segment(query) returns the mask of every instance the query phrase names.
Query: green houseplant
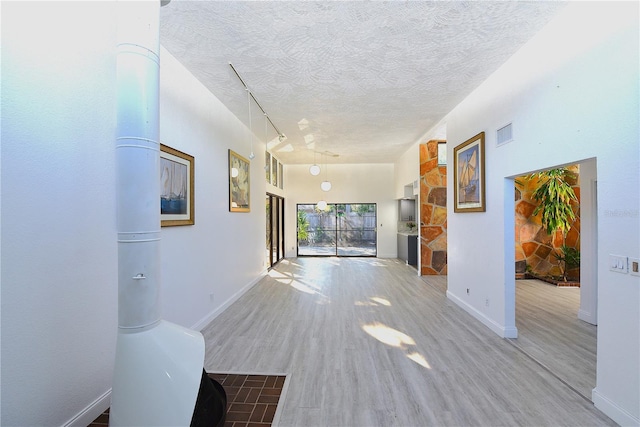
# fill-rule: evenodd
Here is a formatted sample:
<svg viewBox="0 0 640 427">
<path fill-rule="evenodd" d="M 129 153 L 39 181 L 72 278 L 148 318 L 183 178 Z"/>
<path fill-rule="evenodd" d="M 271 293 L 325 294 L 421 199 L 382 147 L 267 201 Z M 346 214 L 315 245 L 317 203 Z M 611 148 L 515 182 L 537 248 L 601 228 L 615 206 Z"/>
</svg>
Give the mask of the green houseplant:
<svg viewBox="0 0 640 427">
<path fill-rule="evenodd" d="M 552 235 L 557 232 L 561 232 L 563 245 L 560 253 L 553 254 L 558 261 L 563 280 L 567 281 L 566 273 L 568 269 L 575 265 L 576 259 L 579 266 L 579 251 L 574 248 L 569 248 L 565 246 L 566 235 L 576 217 L 571 202 L 579 202 L 569 180 L 576 180 L 576 175 L 567 168 L 555 168 L 529 175 L 529 179 L 538 179 L 538 184 L 531 197 L 539 203 L 533 211 L 533 215 L 541 214 L 541 223 L 547 234 Z"/>
</svg>

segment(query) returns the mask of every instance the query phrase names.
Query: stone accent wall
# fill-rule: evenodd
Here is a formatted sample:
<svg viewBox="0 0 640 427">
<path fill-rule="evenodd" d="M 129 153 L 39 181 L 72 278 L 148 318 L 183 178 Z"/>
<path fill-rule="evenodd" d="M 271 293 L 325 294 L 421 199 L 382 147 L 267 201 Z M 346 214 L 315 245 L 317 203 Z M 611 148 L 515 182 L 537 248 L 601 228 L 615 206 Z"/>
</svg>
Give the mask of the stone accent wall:
<svg viewBox="0 0 640 427">
<path fill-rule="evenodd" d="M 553 255 L 554 251 L 559 253 L 562 245 L 562 232 L 557 232 L 553 235 L 548 235 L 541 225 L 540 214 L 531 216 L 538 203 L 531 196 L 537 184 L 537 179 L 529 179 L 525 176 L 516 179 L 524 185 L 516 185 L 515 192 L 515 238 L 516 260 L 516 278 L 523 277 L 528 265 L 533 273 L 540 276 L 561 276 L 561 272 L 556 259 Z M 565 244 L 580 250 L 580 218 L 579 203 L 573 205 L 573 210 L 577 217 L 566 236 Z M 572 183 L 572 187 L 579 201 L 580 199 L 579 172 L 579 164 L 567 168 L 577 175 L 576 181 Z M 579 279 L 579 268 L 568 270 L 568 277 Z"/>
<path fill-rule="evenodd" d="M 446 166 L 438 166 L 438 143 L 444 141 L 432 140 L 420 145 L 420 239 L 421 261 L 420 272 L 424 275 L 447 275 L 447 225 Z"/>
</svg>

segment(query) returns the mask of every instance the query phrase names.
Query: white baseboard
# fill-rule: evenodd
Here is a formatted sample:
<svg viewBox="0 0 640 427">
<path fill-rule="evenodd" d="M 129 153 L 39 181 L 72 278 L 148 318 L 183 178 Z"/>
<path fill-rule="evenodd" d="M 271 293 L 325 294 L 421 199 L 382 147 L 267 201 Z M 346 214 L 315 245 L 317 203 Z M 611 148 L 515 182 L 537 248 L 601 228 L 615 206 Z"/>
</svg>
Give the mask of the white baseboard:
<svg viewBox="0 0 640 427">
<path fill-rule="evenodd" d="M 597 408 L 610 418 L 621 426 L 640 426 L 640 419 L 634 416 L 603 395 L 599 393 L 598 389 L 594 388 L 592 392 L 592 400 L 596 408 Z"/>
<path fill-rule="evenodd" d="M 377 253 L 376 257 L 379 258 L 385 259 L 392 258 L 390 259 L 397 258 L 397 254 L 395 253 L 386 253 L 388 254 L 382 253 Z"/>
<path fill-rule="evenodd" d="M 446 296 L 463 309 L 502 338 L 517 338 L 517 327 L 506 327 L 499 324 L 476 309 L 449 291 L 447 289 Z"/>
<path fill-rule="evenodd" d="M 110 407 L 111 389 L 110 387 L 107 391 L 93 402 L 82 411 L 64 424 L 63 427 L 85 427 L 92 423 L 97 417 Z"/>
<path fill-rule="evenodd" d="M 597 320 L 593 314 L 584 310 L 580 309 L 578 312 L 578 317 L 579 319 L 584 321 L 593 325 L 597 325 Z"/>
<path fill-rule="evenodd" d="M 234 294 L 221 305 L 219 306 L 195 324 L 190 328 L 196 331 L 201 331 L 219 315 L 226 310 L 229 306 L 235 302 L 244 294 L 254 286 L 268 273 L 265 269 L 263 272 L 242 288 Z"/>
</svg>

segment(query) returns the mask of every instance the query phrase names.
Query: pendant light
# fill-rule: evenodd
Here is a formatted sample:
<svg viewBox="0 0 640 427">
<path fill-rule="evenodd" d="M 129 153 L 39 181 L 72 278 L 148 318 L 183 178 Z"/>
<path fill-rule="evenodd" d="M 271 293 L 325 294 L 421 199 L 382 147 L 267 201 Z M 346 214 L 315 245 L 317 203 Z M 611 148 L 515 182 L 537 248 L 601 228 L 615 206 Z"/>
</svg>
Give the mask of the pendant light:
<svg viewBox="0 0 640 427">
<path fill-rule="evenodd" d="M 314 149 L 314 164 L 310 167 L 309 171 L 311 175 L 316 176 L 320 174 L 320 168 L 316 163 L 316 152 Z"/>
<path fill-rule="evenodd" d="M 328 179 L 328 167 L 326 161 L 325 162 L 325 179 L 321 184 L 321 189 L 326 192 L 330 190 L 331 190 L 332 186 L 330 181 Z"/>
<path fill-rule="evenodd" d="M 317 204 L 317 209 L 322 210 L 320 211 L 325 211 L 327 207 L 327 202 L 323 200 L 320 200 Z"/>
</svg>

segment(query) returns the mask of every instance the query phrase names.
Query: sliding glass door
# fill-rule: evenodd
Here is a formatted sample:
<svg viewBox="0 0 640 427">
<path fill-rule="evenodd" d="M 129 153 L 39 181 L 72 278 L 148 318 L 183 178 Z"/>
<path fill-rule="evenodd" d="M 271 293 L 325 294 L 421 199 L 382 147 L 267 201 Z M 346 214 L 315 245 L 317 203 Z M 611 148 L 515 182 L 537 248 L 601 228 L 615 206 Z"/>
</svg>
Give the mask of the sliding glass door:
<svg viewBox="0 0 640 427">
<path fill-rule="evenodd" d="M 268 267 L 272 267 L 284 258 L 285 249 L 284 236 L 284 198 L 271 194 L 267 193 L 266 198 L 266 256 Z"/>
<path fill-rule="evenodd" d="M 328 204 L 326 210 L 318 210 L 315 204 L 297 204 L 297 256 L 366 256 L 375 257 L 377 253 L 376 204 Z"/>
</svg>

